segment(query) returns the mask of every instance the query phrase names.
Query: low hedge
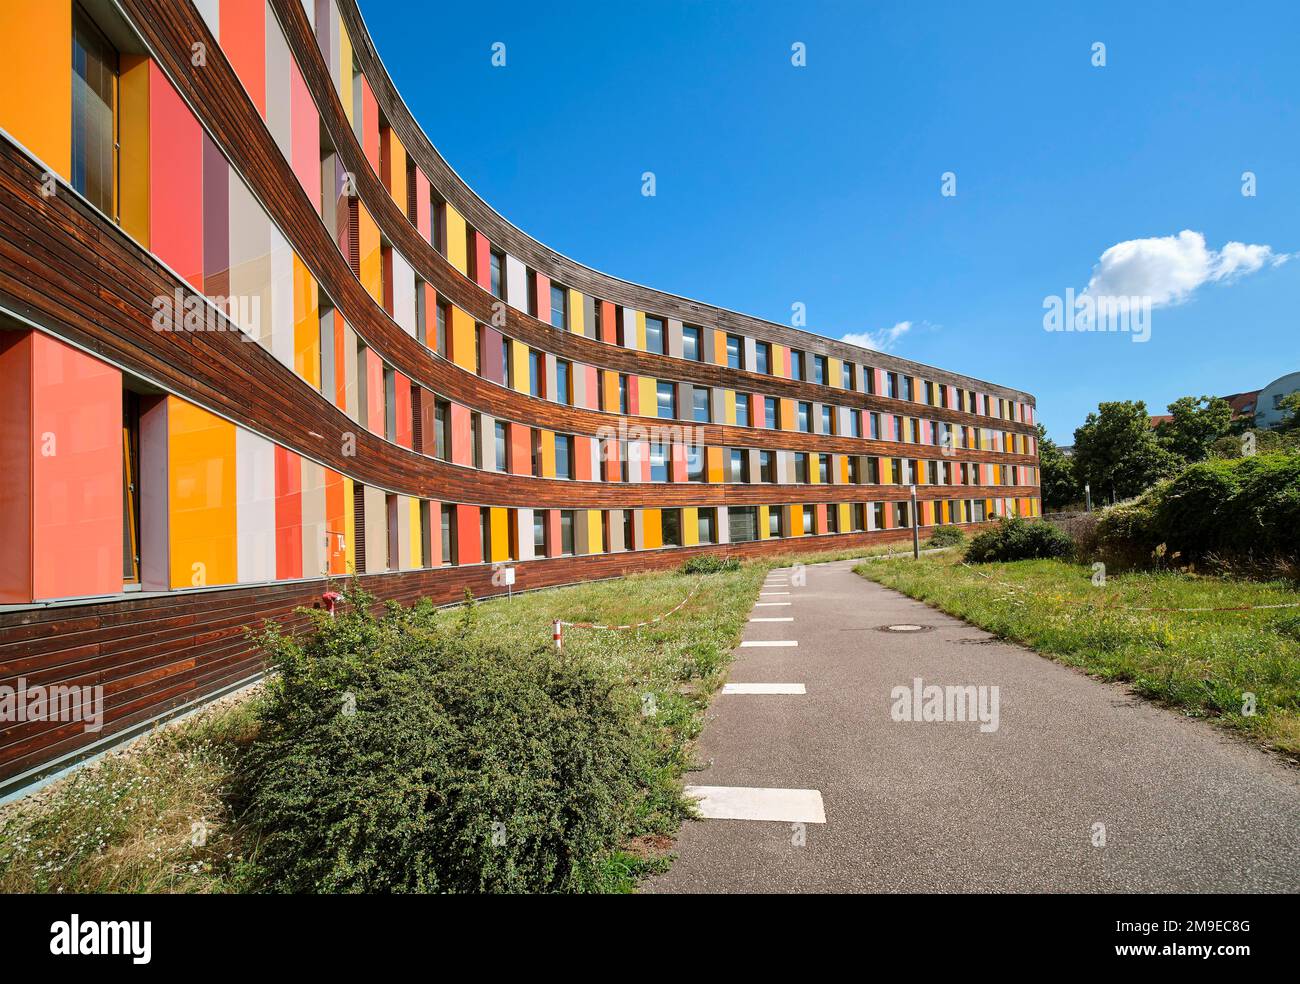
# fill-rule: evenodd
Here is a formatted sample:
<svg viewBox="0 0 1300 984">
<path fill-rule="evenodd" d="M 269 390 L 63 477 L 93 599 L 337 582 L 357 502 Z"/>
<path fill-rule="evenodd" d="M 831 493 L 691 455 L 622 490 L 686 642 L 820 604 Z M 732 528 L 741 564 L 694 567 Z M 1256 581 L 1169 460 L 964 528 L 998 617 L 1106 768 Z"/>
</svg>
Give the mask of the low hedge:
<svg viewBox="0 0 1300 984">
<path fill-rule="evenodd" d="M 1300 454 L 1273 453 L 1232 460 L 1214 460 L 1193 465 L 1163 488 L 1155 498 L 1154 532 L 1170 551 L 1196 561 L 1211 555 L 1224 556 L 1294 557 L 1300 550 Z"/>
<path fill-rule="evenodd" d="M 1112 566 L 1144 567 L 1156 562 L 1183 565 L 1213 561 L 1214 565 L 1234 569 L 1277 570 L 1274 562 L 1300 559 L 1300 454 L 1276 453 L 1237 459 L 1216 459 L 1190 466 L 1173 479 L 1154 486 L 1136 500 L 1110 507 L 1100 513 L 1093 538 L 1086 545 L 1077 539 L 1080 556 L 1094 556 Z"/>
<path fill-rule="evenodd" d="M 371 599 L 353 587 L 336 619 L 313 612 L 313 630 L 295 639 L 273 627 L 259 638 L 276 671 L 244 776 L 247 823 L 258 838 L 257 876 L 264 890 L 283 892 L 514 892 L 581 891 L 596 887 L 604 862 L 620 846 L 627 832 L 638 762 L 637 714 L 614 698 L 614 685 L 596 669 L 556 654 L 545 644 L 527 650 L 471 641 L 468 624 L 438 628 L 427 603 L 407 609 L 392 603 L 376 617 Z"/>
<path fill-rule="evenodd" d="M 1043 521 L 1029 522 L 1020 517 L 1000 518 L 997 527 L 979 533 L 970 543 L 965 552 L 965 561 L 973 563 L 1002 562 L 1021 560 L 1070 557 L 1074 551 L 1074 544 L 1067 535 L 1052 525 Z"/>
<path fill-rule="evenodd" d="M 954 525 L 936 527 L 931 534 L 927 543 L 928 547 L 946 547 L 961 544 L 966 539 L 963 531 Z"/>
<path fill-rule="evenodd" d="M 736 557 L 721 556 L 713 553 L 696 555 L 686 561 L 681 568 L 681 572 L 688 575 L 721 573 L 739 570 L 742 562 Z"/>
</svg>

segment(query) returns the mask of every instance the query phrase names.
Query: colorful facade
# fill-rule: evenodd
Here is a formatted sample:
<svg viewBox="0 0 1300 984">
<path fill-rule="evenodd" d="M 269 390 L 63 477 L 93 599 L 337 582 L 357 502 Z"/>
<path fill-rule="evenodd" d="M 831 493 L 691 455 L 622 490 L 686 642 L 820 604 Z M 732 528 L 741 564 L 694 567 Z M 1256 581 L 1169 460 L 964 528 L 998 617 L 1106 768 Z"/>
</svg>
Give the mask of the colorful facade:
<svg viewBox="0 0 1300 984">
<path fill-rule="evenodd" d="M 6 0 L 0 8 L 0 418 L 5 557 L 0 567 L 0 682 L 96 684 L 107 691 L 103 734 L 56 723 L 0 723 L 0 780 L 25 776 L 92 743 L 250 678 L 260 667 L 244 628 L 317 602 L 329 576 L 359 575 L 379 598 L 450 600 L 499 592 L 492 566 L 514 562 L 520 589 L 674 565 L 703 550 L 749 554 L 911 537 L 910 525 L 969 524 L 1040 511 L 1031 395 L 630 284 L 574 264 L 508 224 L 457 177 L 407 112 L 376 55 L 353 0 L 123 0 L 118 6 L 58 0 Z"/>
</svg>

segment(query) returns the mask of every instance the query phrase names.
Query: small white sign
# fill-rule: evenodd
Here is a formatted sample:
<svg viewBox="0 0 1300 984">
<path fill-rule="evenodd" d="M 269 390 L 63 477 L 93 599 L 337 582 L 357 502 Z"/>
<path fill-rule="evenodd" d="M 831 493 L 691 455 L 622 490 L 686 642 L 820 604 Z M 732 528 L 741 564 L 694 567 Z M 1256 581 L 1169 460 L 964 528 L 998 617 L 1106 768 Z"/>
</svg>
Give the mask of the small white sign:
<svg viewBox="0 0 1300 984">
<path fill-rule="evenodd" d="M 503 586 L 513 586 L 516 582 L 516 569 L 508 567 L 501 570 L 501 582 Z"/>
</svg>

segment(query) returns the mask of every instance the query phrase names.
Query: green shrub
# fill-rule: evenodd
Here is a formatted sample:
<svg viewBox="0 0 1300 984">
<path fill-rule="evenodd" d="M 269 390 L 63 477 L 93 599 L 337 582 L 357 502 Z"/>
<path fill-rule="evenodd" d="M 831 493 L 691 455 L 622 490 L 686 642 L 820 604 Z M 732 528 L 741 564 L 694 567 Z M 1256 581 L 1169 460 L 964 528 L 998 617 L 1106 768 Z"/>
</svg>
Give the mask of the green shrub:
<svg viewBox="0 0 1300 984">
<path fill-rule="evenodd" d="M 293 639 L 273 627 L 259 637 L 279 674 L 273 679 L 244 777 L 247 823 L 258 839 L 258 878 L 263 889 L 284 892 L 513 892 L 580 891 L 599 887 L 603 866 L 624 840 L 630 819 L 639 757 L 635 709 L 613 698 L 613 684 L 594 669 L 549 650 L 472 641 L 473 606 L 458 624 L 439 628 L 427 602 L 408 609 L 391 603 L 378 618 L 370 613 L 373 600 L 353 587 L 336 619 L 313 613 L 313 631 Z"/>
<path fill-rule="evenodd" d="M 1099 514 L 1096 524 L 1092 551 L 1079 555 L 1085 559 L 1098 559 L 1114 570 L 1139 569 L 1151 566 L 1162 542 L 1155 527 L 1155 517 L 1164 485 L 1154 487 L 1138 499 L 1106 508 Z"/>
<path fill-rule="evenodd" d="M 965 560 L 972 563 L 1002 562 L 1028 559 L 1061 558 L 1070 556 L 1073 552 L 1073 543 L 1066 534 L 1050 524 L 1040 521 L 1031 523 L 1019 517 L 1003 517 L 995 528 L 980 533 L 970 543 L 965 553 Z"/>
<path fill-rule="evenodd" d="M 1172 480 L 1157 499 L 1154 520 L 1155 534 L 1168 546 L 1168 550 L 1194 562 L 1214 555 L 1222 557 L 1295 557 L 1300 551 L 1300 454 L 1273 453 L 1232 460 L 1213 460 L 1194 465 Z"/>
<path fill-rule="evenodd" d="M 945 547 L 958 545 L 965 541 L 965 536 L 962 530 L 956 526 L 938 526 L 932 533 L 927 543 L 928 547 Z"/>
<path fill-rule="evenodd" d="M 695 556 L 686 561 L 681 570 L 683 574 L 709 574 L 738 571 L 742 562 L 737 557 L 723 556 L 712 553 L 708 553 Z"/>
</svg>

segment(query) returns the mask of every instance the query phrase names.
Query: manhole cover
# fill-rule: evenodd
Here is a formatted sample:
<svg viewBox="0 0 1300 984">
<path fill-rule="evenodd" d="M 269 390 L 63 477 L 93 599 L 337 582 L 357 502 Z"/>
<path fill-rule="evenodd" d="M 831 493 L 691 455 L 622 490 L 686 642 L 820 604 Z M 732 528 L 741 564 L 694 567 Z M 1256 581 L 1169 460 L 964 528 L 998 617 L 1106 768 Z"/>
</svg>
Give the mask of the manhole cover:
<svg viewBox="0 0 1300 984">
<path fill-rule="evenodd" d="M 886 625 L 878 627 L 879 631 L 898 633 L 914 633 L 928 631 L 933 627 L 910 623 L 901 623 L 899 624 Z"/>
</svg>

